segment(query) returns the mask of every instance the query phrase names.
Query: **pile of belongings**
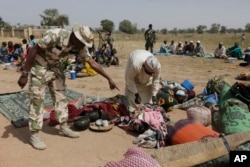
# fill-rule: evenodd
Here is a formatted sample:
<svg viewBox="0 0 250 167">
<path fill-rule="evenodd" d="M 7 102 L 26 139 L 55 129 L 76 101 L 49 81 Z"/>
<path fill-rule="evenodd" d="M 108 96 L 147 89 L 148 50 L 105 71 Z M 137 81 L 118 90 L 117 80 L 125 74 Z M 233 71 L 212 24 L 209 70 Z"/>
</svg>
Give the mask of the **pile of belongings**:
<svg viewBox="0 0 250 167">
<path fill-rule="evenodd" d="M 194 86 L 191 81 L 187 80 L 183 81 L 181 84 L 174 82 L 163 80 L 161 78 L 160 84 L 161 82 L 161 87 L 158 92 L 156 96 L 157 102 L 157 104 L 164 108 L 165 111 L 167 112 L 172 111 L 173 107 L 178 104 L 181 104 L 191 99 L 195 98 L 196 92 L 195 94 L 194 87 Z M 187 85 L 184 83 L 188 82 L 191 85 Z"/>
<path fill-rule="evenodd" d="M 211 138 L 218 139 L 216 142 L 224 141 L 226 143 L 225 137 L 232 135 L 232 138 L 236 137 L 239 142 L 235 147 L 231 147 L 227 144 L 221 146 L 226 150 L 221 156 L 214 157 L 210 160 L 207 156 L 208 161 L 201 163 L 194 164 L 191 166 L 198 166 L 202 167 L 213 166 L 225 166 L 229 164 L 229 152 L 235 150 L 250 151 L 250 138 L 247 139 L 240 134 L 243 133 L 250 135 L 250 114 L 249 110 L 250 102 L 250 85 L 243 82 L 236 82 L 232 84 L 223 76 L 215 76 L 208 80 L 203 92 L 195 97 L 184 102 L 173 106 L 174 109 L 177 108 L 185 110 L 187 114 L 187 118 L 168 125 L 167 130 L 166 141 L 167 147 L 172 146 L 174 150 L 183 149 L 182 147 L 178 147 L 174 148 L 174 146 L 192 143 L 193 141 L 197 142 L 197 148 L 200 140 L 201 141 L 209 142 Z M 199 154 L 205 154 L 206 151 L 201 149 Z M 184 163 L 183 159 L 188 159 L 188 157 L 179 157 L 182 161 Z M 164 147 L 162 150 L 167 152 L 168 148 Z M 162 161 L 166 162 L 171 160 L 166 158 Z M 240 137 L 234 136 L 239 134 Z M 182 153 L 182 150 L 178 151 Z"/>
</svg>

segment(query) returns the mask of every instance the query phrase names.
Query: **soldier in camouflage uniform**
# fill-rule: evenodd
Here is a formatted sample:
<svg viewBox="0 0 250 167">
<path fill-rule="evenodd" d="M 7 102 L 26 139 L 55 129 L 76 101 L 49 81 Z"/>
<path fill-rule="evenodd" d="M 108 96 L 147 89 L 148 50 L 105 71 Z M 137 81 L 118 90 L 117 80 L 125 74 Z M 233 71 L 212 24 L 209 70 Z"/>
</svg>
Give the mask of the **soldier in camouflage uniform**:
<svg viewBox="0 0 250 167">
<path fill-rule="evenodd" d="M 110 77 L 105 72 L 92 58 L 88 50 L 92 46 L 94 39 L 89 27 L 76 24 L 71 31 L 59 28 L 46 31 L 43 36 L 30 51 L 25 64 L 22 70 L 22 74 L 17 82 L 22 89 L 27 84 L 29 72 L 30 74 L 30 82 L 29 86 L 30 104 L 29 125 L 29 129 L 31 133 L 30 143 L 34 148 L 42 150 L 46 148 L 46 146 L 39 136 L 39 132 L 42 128 L 43 123 L 44 97 L 46 88 L 48 88 L 52 96 L 57 120 L 60 124 L 59 134 L 65 136 L 73 138 L 79 137 L 79 133 L 71 130 L 67 125 L 68 115 L 67 100 L 65 92 L 66 84 L 65 86 L 64 65 L 71 53 L 75 53 L 83 62 L 86 61 L 90 64 L 92 68 L 108 80 L 110 89 L 119 89 Z"/>
<path fill-rule="evenodd" d="M 147 50 L 151 49 L 150 50 L 150 52 L 153 53 L 153 48 L 156 38 L 155 32 L 152 28 L 152 24 L 149 24 L 149 28 L 145 31 L 144 36 L 146 41 L 145 48 Z"/>
</svg>

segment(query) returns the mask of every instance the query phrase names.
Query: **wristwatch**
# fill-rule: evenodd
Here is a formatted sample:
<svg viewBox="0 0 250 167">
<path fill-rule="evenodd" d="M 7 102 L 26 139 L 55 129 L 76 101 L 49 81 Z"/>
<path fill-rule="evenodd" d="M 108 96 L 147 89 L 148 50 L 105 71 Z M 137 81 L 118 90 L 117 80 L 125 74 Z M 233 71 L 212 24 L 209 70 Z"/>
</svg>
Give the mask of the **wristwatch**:
<svg viewBox="0 0 250 167">
<path fill-rule="evenodd" d="M 27 77 L 29 73 L 30 72 L 22 71 L 22 75 L 20 76 L 25 77 Z"/>
</svg>

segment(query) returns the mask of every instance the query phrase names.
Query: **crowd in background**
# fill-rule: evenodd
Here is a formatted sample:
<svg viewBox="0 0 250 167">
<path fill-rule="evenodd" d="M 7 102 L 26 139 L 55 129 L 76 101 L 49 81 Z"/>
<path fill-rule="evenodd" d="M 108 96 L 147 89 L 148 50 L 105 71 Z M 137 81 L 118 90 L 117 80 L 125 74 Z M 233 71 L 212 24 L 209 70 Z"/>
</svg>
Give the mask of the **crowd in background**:
<svg viewBox="0 0 250 167">
<path fill-rule="evenodd" d="M 36 43 L 34 35 L 30 35 L 29 40 L 26 39 L 22 39 L 21 43 L 13 43 L 13 41 L 7 41 L 9 42 L 3 41 L 0 48 L 0 64 L 6 63 L 10 63 L 18 67 L 20 67 L 25 61 L 27 57 L 28 53 L 28 52 L 32 46 L 34 46 Z"/>
<path fill-rule="evenodd" d="M 250 63 L 249 57 L 250 53 L 250 47 L 249 47 L 244 50 L 243 50 L 241 46 L 242 42 L 244 42 L 245 38 L 245 35 L 240 42 L 235 42 L 233 45 L 226 48 L 223 43 L 224 42 L 219 42 L 213 53 L 206 53 L 203 45 L 201 45 L 201 41 L 198 40 L 195 44 L 192 40 L 188 42 L 188 41 L 183 42 L 185 43 L 179 42 L 178 41 L 177 45 L 173 39 L 169 45 L 168 45 L 166 40 L 164 40 L 160 47 L 159 51 L 155 52 L 155 54 L 159 54 L 172 55 L 170 54 L 178 55 L 182 55 L 196 57 L 211 57 L 215 58 L 226 59 L 230 57 L 235 58 L 238 60 L 244 60 L 248 63 Z"/>
</svg>

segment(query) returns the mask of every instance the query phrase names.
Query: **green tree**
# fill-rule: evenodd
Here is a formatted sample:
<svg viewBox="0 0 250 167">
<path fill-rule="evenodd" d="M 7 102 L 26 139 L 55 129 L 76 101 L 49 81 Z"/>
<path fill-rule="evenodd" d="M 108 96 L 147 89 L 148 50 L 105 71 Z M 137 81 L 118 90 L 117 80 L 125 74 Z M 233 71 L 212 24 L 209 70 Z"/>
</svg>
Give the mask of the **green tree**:
<svg viewBox="0 0 250 167">
<path fill-rule="evenodd" d="M 115 26 L 113 21 L 106 19 L 104 20 L 102 20 L 101 23 L 102 30 L 106 31 L 111 32 L 113 31 Z"/>
<path fill-rule="evenodd" d="M 40 24 L 43 26 L 57 26 L 64 27 L 64 25 L 69 25 L 69 21 L 68 16 L 64 15 L 59 15 L 58 9 L 54 9 L 56 8 L 52 9 L 46 9 L 43 11 L 43 15 L 40 15 L 40 16 L 42 19 Z"/>
<path fill-rule="evenodd" d="M 119 30 L 122 32 L 130 34 L 133 34 L 137 32 L 137 28 L 135 24 L 134 26 L 129 20 L 124 20 L 120 22 L 119 25 Z"/>
<path fill-rule="evenodd" d="M 64 28 L 64 25 L 69 25 L 69 21 L 68 16 L 64 15 L 59 15 L 54 21 L 56 25 L 62 27 L 60 28 Z"/>
<path fill-rule="evenodd" d="M 196 32 L 195 28 L 188 28 L 187 31 L 187 33 L 195 33 Z"/>
<path fill-rule="evenodd" d="M 166 28 L 164 28 L 160 30 L 161 33 L 165 35 L 169 32 L 168 31 Z"/>
<path fill-rule="evenodd" d="M 196 29 L 197 33 L 199 34 L 203 34 L 207 28 L 207 26 L 203 25 L 198 25 Z"/>
<path fill-rule="evenodd" d="M 11 28 L 11 25 L 3 20 L 1 16 L 0 18 L 0 28 Z"/>
<path fill-rule="evenodd" d="M 245 30 L 246 32 L 250 32 L 250 23 L 247 23 L 245 26 Z"/>
<path fill-rule="evenodd" d="M 3 28 L 4 26 L 4 20 L 3 22 L 2 17 L 0 17 L 0 28 Z"/>
<path fill-rule="evenodd" d="M 220 33 L 226 33 L 227 31 L 227 27 L 225 26 L 221 26 Z"/>
<path fill-rule="evenodd" d="M 209 30 L 210 33 L 218 33 L 220 29 L 220 24 L 213 23 L 211 26 L 211 28 Z"/>
</svg>

